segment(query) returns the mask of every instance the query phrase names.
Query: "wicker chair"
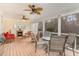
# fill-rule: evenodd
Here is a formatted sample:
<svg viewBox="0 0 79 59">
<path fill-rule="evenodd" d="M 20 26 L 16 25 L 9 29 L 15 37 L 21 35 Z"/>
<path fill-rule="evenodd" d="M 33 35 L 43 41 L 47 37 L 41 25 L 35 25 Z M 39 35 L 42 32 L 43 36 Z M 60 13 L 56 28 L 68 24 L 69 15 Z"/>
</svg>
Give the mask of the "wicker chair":
<svg viewBox="0 0 79 59">
<path fill-rule="evenodd" d="M 72 49 L 74 57 L 75 55 L 75 50 L 74 52 L 75 46 L 76 34 L 74 34 L 70 33 L 66 41 L 65 48 L 66 49 L 68 49 L 70 46 Z"/>
<path fill-rule="evenodd" d="M 64 54 L 65 56 L 65 51 L 64 47 L 65 47 L 66 36 L 62 36 L 52 35 L 51 36 L 49 43 L 49 48 L 48 55 L 50 55 L 50 52 L 58 52 L 60 54 L 58 55 L 63 55 Z"/>
</svg>

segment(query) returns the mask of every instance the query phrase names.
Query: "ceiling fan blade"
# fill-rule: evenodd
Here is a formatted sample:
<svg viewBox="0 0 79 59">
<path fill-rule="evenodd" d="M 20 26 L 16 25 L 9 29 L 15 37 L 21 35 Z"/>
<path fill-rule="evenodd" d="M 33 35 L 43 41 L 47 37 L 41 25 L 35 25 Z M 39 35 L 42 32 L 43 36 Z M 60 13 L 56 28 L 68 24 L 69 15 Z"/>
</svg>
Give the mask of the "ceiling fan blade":
<svg viewBox="0 0 79 59">
<path fill-rule="evenodd" d="M 27 11 L 31 11 L 33 10 L 27 9 L 24 10 Z"/>
<path fill-rule="evenodd" d="M 32 9 L 33 8 L 32 5 L 28 5 L 28 7 Z"/>
<path fill-rule="evenodd" d="M 40 12 L 36 10 L 36 11 L 29 13 L 32 14 L 34 13 L 40 15 Z"/>
<path fill-rule="evenodd" d="M 36 10 L 41 11 L 44 9 L 42 8 L 38 7 L 40 8 L 36 8 Z"/>
<path fill-rule="evenodd" d="M 30 18 L 25 17 L 25 20 L 28 20 Z"/>
<path fill-rule="evenodd" d="M 36 12 L 39 16 L 41 13 L 37 11 L 38 12 Z"/>
<path fill-rule="evenodd" d="M 35 13 L 33 12 L 29 13 L 31 14 Z"/>
</svg>

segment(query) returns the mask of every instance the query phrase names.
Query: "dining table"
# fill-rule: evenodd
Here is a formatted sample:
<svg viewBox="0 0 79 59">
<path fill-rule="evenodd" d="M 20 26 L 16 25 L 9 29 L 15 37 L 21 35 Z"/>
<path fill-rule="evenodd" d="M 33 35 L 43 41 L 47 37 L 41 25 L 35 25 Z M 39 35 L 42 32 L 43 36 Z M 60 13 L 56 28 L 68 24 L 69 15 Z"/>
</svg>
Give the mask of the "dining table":
<svg viewBox="0 0 79 59">
<path fill-rule="evenodd" d="M 50 36 L 45 36 L 41 38 L 46 42 L 46 53 L 50 52 L 49 51 L 49 46 Z"/>
<path fill-rule="evenodd" d="M 41 38 L 44 40 L 49 41 L 50 40 L 50 36 L 45 36 Z"/>
</svg>

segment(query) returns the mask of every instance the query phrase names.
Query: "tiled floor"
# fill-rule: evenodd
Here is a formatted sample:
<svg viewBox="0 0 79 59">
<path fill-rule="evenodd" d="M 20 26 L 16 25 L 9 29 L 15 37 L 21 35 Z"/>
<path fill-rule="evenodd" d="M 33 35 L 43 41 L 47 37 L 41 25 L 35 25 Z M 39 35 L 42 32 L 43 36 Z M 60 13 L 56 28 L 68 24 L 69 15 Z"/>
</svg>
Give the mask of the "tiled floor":
<svg viewBox="0 0 79 59">
<path fill-rule="evenodd" d="M 33 42 L 32 44 L 30 38 L 26 38 L 28 39 L 16 39 L 15 42 L 10 43 L 2 45 L 0 48 L 0 55 L 3 56 L 47 56 L 47 55 L 43 49 L 38 49 L 36 53 L 35 52 L 35 46 Z M 72 54 L 73 53 L 67 50 L 66 51 L 66 55 L 67 55 L 71 56 Z M 55 55 L 56 57 L 57 53 L 52 53 L 50 54 L 54 56 Z"/>
</svg>

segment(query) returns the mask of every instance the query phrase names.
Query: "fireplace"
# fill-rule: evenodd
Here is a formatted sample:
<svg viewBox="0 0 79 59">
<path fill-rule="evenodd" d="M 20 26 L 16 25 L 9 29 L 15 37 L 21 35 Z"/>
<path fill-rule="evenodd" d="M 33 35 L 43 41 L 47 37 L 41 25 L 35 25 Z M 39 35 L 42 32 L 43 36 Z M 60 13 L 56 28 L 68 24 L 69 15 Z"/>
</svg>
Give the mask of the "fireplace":
<svg viewBox="0 0 79 59">
<path fill-rule="evenodd" d="M 17 32 L 17 35 L 18 37 L 23 36 L 23 32 L 20 28 Z"/>
</svg>

